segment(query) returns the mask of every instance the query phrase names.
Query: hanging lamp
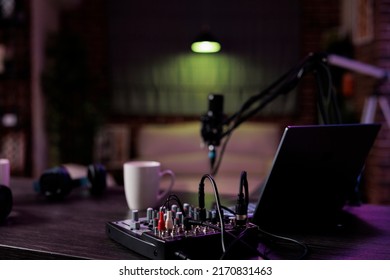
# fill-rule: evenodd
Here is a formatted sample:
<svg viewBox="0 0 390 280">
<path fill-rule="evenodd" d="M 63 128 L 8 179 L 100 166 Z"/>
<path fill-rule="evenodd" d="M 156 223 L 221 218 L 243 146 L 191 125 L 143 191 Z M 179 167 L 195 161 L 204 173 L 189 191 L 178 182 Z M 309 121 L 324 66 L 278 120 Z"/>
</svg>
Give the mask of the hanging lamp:
<svg viewBox="0 0 390 280">
<path fill-rule="evenodd" d="M 192 43 L 191 46 L 191 50 L 196 53 L 216 53 L 220 51 L 221 49 L 221 45 L 216 39 L 209 31 L 210 30 L 203 30 L 195 39 Z"/>
</svg>

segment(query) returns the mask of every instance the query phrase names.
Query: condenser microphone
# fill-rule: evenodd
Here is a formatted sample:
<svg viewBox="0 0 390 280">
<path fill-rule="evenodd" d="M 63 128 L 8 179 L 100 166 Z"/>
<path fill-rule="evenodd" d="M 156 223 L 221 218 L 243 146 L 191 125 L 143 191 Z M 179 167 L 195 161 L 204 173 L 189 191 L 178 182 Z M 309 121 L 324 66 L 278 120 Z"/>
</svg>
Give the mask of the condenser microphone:
<svg viewBox="0 0 390 280">
<path fill-rule="evenodd" d="M 201 117 L 202 126 L 201 130 L 201 134 L 203 141 L 208 147 L 209 151 L 209 156 L 212 169 L 215 162 L 216 152 L 215 147 L 220 145 L 223 129 L 223 104 L 224 100 L 223 95 L 217 94 L 210 94 L 208 97 L 208 110 L 206 114 Z"/>
<path fill-rule="evenodd" d="M 223 125 L 223 95 L 217 94 L 210 94 L 208 97 L 208 110 L 206 114 L 201 117 L 202 126 L 201 133 L 204 143 L 208 145 L 219 146 L 221 138 Z"/>
</svg>

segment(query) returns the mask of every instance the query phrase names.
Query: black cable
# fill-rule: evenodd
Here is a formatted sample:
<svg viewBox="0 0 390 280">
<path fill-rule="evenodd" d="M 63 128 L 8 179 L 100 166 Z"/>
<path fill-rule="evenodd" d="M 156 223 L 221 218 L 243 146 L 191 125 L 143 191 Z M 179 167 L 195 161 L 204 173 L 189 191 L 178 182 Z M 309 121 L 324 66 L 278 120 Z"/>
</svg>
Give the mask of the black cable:
<svg viewBox="0 0 390 280">
<path fill-rule="evenodd" d="M 339 108 L 333 83 L 332 75 L 328 66 L 323 60 L 317 62 L 315 69 L 313 70 L 317 84 L 318 93 L 318 102 L 320 114 L 324 123 L 326 124 L 335 123 L 341 123 L 341 114 Z"/>
<path fill-rule="evenodd" d="M 238 118 L 241 114 L 256 102 L 262 98 L 270 92 L 271 92 L 271 90 L 277 86 L 289 75 L 292 70 L 290 70 L 283 75 L 265 89 L 259 93 L 250 97 L 240 108 L 239 111 L 234 114 L 225 120 L 224 125 L 228 125 L 233 121 Z"/>
<path fill-rule="evenodd" d="M 320 65 L 326 75 L 324 75 L 327 79 L 327 86 L 328 90 L 329 102 L 328 107 L 333 110 L 333 112 L 335 119 L 336 120 L 332 122 L 340 123 L 342 122 L 341 117 L 340 109 L 336 96 L 336 92 L 333 83 L 332 75 L 331 74 L 330 69 L 327 64 L 323 63 L 320 64 Z M 329 115 L 332 112 L 328 112 Z"/>
<path fill-rule="evenodd" d="M 302 259 L 307 255 L 309 250 L 306 244 L 295 239 L 270 233 L 262 229 L 256 225 L 249 223 L 251 224 L 248 224 L 247 228 L 255 229 L 260 233 L 267 237 L 268 237 L 285 241 L 295 244 L 303 248 L 303 253 L 298 258 L 298 259 Z M 235 216 L 236 212 L 225 206 L 221 206 L 221 208 L 226 210 Z M 261 257 L 265 259 L 269 259 L 266 254 L 264 254 L 255 249 Z M 229 246 L 226 250 L 224 254 L 226 255 L 233 245 L 232 243 L 236 243 L 238 241 L 233 241 Z M 248 231 L 244 230 L 237 238 L 242 239 L 246 233 Z M 220 257 L 224 259 L 224 255 Z"/>
<path fill-rule="evenodd" d="M 186 214 L 184 210 L 183 207 L 183 206 L 181 202 L 181 201 L 178 196 L 174 194 L 170 194 L 165 201 L 163 205 L 163 207 L 167 207 L 167 205 L 169 209 L 170 207 L 170 201 L 173 200 L 178 204 L 178 206 L 182 212 L 182 213 L 185 218 Z"/>
<path fill-rule="evenodd" d="M 191 260 L 186 254 L 180 251 L 176 251 L 175 253 L 174 251 L 174 255 L 178 258 L 182 260 Z"/>
<path fill-rule="evenodd" d="M 223 205 L 221 205 L 221 209 L 222 209 L 234 215 L 236 214 L 236 212 L 229 208 Z"/>
<path fill-rule="evenodd" d="M 273 234 L 265 231 L 256 226 L 252 224 L 248 225 L 238 236 L 236 236 L 230 232 L 226 231 L 225 227 L 224 218 L 222 211 L 224 209 L 231 213 L 235 215 L 236 212 L 222 205 L 221 205 L 217 186 L 213 177 L 208 174 L 202 176 L 200 183 L 204 185 L 205 178 L 210 181 L 213 188 L 216 202 L 216 207 L 219 217 L 220 227 L 213 224 L 207 223 L 203 221 L 188 220 L 187 222 L 191 224 L 196 224 L 206 226 L 220 231 L 221 237 L 221 242 L 222 254 L 220 258 L 224 259 L 227 255 L 230 252 L 237 242 L 239 242 L 247 247 L 253 252 L 264 259 L 268 259 L 268 257 L 257 249 L 252 247 L 251 245 L 242 240 L 250 229 L 255 229 L 264 235 L 273 238 L 294 243 L 302 247 L 305 250 L 300 258 L 303 258 L 307 255 L 308 251 L 306 244 L 290 238 Z M 180 209 L 183 210 L 181 200 L 174 194 L 170 194 L 163 205 L 165 208 L 166 206 L 170 207 L 169 203 L 173 200 L 178 204 Z M 230 243 L 228 248 L 226 248 L 225 241 L 225 234 L 227 234 L 235 239 Z M 240 192 L 242 187 L 246 189 L 244 189 L 247 198 L 247 188 L 245 185 L 245 177 L 241 176 L 240 181 Z M 175 256 L 182 259 L 189 259 L 187 255 L 186 255 L 181 252 L 175 252 Z M 185 216 L 185 212 L 183 211 L 183 215 Z"/>
<path fill-rule="evenodd" d="M 315 70 L 314 75 L 317 85 L 317 89 L 319 93 L 318 99 L 317 101 L 318 105 L 318 109 L 320 113 L 323 123 L 328 124 L 329 124 L 328 114 L 327 113 L 326 114 L 327 110 L 325 110 L 325 101 L 323 91 L 322 81 L 322 77 L 317 70 L 316 72 Z"/>
<path fill-rule="evenodd" d="M 199 185 L 198 192 L 198 199 L 199 215 L 199 219 L 202 221 L 204 221 L 206 218 L 205 199 L 204 184 L 205 183 L 201 181 Z"/>
<path fill-rule="evenodd" d="M 225 124 L 227 125 L 231 122 L 238 119 L 243 112 L 253 105 L 253 104 L 274 91 L 276 91 L 280 94 L 286 93 L 292 90 L 296 85 L 302 77 L 305 72 L 308 71 L 304 69 L 312 65 L 315 60 L 323 60 L 323 55 L 319 54 L 315 54 L 311 53 L 300 61 L 297 65 L 293 67 L 265 89 L 259 93 L 249 98 L 241 107 L 238 112 L 234 114 L 230 117 L 226 119 Z M 275 89 L 278 87 L 284 87 L 284 91 L 285 92 L 281 93 Z"/>
<path fill-rule="evenodd" d="M 270 233 L 264 230 L 259 227 L 257 227 L 258 231 L 262 234 L 269 237 L 285 241 L 293 243 L 303 248 L 303 253 L 298 258 L 298 259 L 302 259 L 307 255 L 309 250 L 306 244 L 295 239 Z"/>
<path fill-rule="evenodd" d="M 232 232 L 226 231 L 226 234 L 230 236 L 235 239 L 229 244 L 229 246 L 222 254 L 220 258 L 220 259 L 224 259 L 232 248 L 234 247 L 237 242 L 239 242 L 243 245 L 245 246 L 251 251 L 263 258 L 266 259 L 266 256 L 264 255 L 252 246 L 246 242 L 242 240 L 250 229 L 255 230 L 253 229 L 258 229 L 254 227 L 249 227 L 243 230 L 242 230 L 238 236 L 234 235 Z M 209 223 L 195 220 L 189 220 L 190 225 L 191 224 L 209 227 L 215 230 L 221 231 L 221 228 L 214 224 Z"/>
<path fill-rule="evenodd" d="M 224 154 L 228 143 L 232 134 L 233 133 L 230 133 L 224 137 L 226 139 L 223 142 L 221 149 L 220 154 L 217 160 L 216 164 L 214 164 L 214 166 L 211 171 L 211 175 L 214 176 L 217 174 L 221 164 L 223 157 Z"/>
<path fill-rule="evenodd" d="M 223 254 L 221 255 L 220 260 L 225 259 L 226 257 L 230 252 L 236 244 L 238 242 L 239 242 L 249 248 L 250 250 L 251 251 L 265 260 L 269 258 L 264 254 L 260 252 L 257 248 L 255 248 L 246 242 L 242 240 L 247 234 L 249 230 L 257 230 L 257 228 L 253 227 L 248 227 L 241 231 L 240 234 L 237 236 L 232 235 L 236 238 L 229 244 L 229 246 Z"/>
<path fill-rule="evenodd" d="M 286 73 L 274 83 L 269 87 L 264 90 L 247 101 L 234 116 L 236 117 L 230 121 L 234 123 L 230 127 L 222 136 L 223 137 L 228 134 L 229 134 L 242 123 L 260 111 L 276 98 L 282 94 L 286 94 L 292 90 L 296 85 L 302 77 L 305 72 L 304 67 L 308 59 L 306 59 Z M 245 112 L 257 102 L 262 101 L 258 106 L 246 113 Z"/>
<path fill-rule="evenodd" d="M 224 219 L 221 207 L 220 199 L 218 191 L 217 185 L 213 177 L 209 174 L 204 174 L 206 175 L 203 175 L 199 184 L 200 185 L 204 185 L 204 182 L 206 178 L 209 180 L 213 188 L 215 197 L 217 211 L 219 216 L 220 224 L 221 238 L 221 242 L 222 252 L 225 252 L 225 226 Z"/>
</svg>

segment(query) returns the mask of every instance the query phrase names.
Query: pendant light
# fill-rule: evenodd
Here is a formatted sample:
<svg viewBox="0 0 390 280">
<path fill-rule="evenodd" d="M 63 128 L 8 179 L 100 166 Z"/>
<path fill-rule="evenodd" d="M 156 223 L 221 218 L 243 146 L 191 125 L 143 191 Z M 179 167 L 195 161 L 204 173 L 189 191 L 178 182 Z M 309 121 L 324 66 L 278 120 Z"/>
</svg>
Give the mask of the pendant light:
<svg viewBox="0 0 390 280">
<path fill-rule="evenodd" d="M 221 49 L 221 45 L 216 39 L 210 32 L 208 28 L 203 28 L 202 32 L 198 35 L 192 43 L 191 48 L 192 51 L 196 53 L 216 53 L 220 51 Z"/>
</svg>

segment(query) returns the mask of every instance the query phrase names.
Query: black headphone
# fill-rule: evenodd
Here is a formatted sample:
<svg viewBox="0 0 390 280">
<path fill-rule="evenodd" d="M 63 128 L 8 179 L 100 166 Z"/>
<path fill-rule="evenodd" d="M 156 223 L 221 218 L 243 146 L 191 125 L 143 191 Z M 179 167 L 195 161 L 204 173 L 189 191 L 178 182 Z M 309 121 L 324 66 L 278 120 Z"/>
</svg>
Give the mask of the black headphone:
<svg viewBox="0 0 390 280">
<path fill-rule="evenodd" d="M 12 209 L 13 201 L 12 193 L 10 189 L 6 186 L 2 185 L 0 185 L 0 222 L 2 222 L 10 213 Z"/>
<path fill-rule="evenodd" d="M 105 190 L 107 186 L 106 179 L 106 170 L 104 166 L 100 164 L 92 164 L 88 166 L 87 177 L 83 177 L 78 179 L 72 179 L 66 167 L 62 166 L 52 168 L 44 172 L 40 177 L 39 181 L 34 184 L 35 191 L 42 194 L 46 197 L 52 199 L 62 199 L 68 195 L 72 190 L 73 188 L 80 187 L 90 186 L 90 193 L 97 196 L 102 195 Z"/>
</svg>

